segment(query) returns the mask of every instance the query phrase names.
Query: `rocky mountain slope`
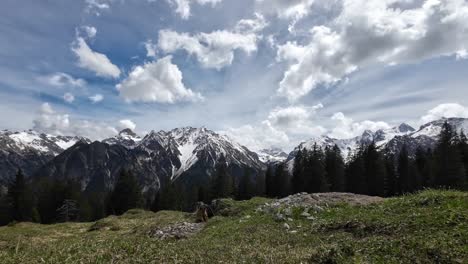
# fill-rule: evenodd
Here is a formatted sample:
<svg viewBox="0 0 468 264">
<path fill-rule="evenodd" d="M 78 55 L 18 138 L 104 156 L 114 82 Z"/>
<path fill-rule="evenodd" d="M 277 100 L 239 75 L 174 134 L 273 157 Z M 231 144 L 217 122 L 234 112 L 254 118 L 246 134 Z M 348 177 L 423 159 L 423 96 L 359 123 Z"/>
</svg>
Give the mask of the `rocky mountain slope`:
<svg viewBox="0 0 468 264">
<path fill-rule="evenodd" d="M 15 132 L 4 130 L 0 132 L 0 185 L 5 185 L 7 181 L 15 175 L 18 169 L 22 169 L 23 173 L 27 176 L 31 175 L 38 169 L 56 156 L 76 143 L 80 141 L 89 142 L 89 140 L 81 137 L 61 136 L 54 136 L 36 132 L 31 130 L 20 132 Z"/>
<path fill-rule="evenodd" d="M 98 142 L 91 143 L 81 142 L 68 149 L 50 161 L 36 173 L 37 177 L 74 179 L 80 182 L 83 190 L 109 190 L 113 185 L 121 168 L 129 168 L 135 174 L 146 192 L 157 190 L 162 182 L 175 181 L 181 181 L 188 184 L 206 184 L 215 170 L 217 164 L 221 159 L 226 162 L 228 170 L 233 177 L 240 177 L 247 169 L 254 176 L 262 172 L 265 165 L 260 161 L 257 155 L 246 148 L 226 137 L 204 128 L 195 128 L 187 127 L 167 131 L 151 132 L 142 139 L 129 130 L 124 130 L 114 137 Z"/>
</svg>

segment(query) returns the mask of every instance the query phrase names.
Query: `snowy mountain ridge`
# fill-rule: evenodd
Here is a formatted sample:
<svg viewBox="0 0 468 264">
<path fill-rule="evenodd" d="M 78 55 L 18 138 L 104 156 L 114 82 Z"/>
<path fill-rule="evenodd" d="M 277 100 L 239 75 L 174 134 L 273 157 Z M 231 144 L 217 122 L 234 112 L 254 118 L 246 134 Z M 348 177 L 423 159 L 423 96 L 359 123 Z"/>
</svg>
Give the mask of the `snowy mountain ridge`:
<svg viewBox="0 0 468 264">
<path fill-rule="evenodd" d="M 442 118 L 423 125 L 417 130 L 405 123 L 392 128 L 373 132 L 369 130 L 364 131 L 362 135 L 348 139 L 338 139 L 327 136 L 326 135 L 312 138 L 307 141 L 303 142 L 292 151 L 289 155 L 287 161 L 289 168 L 298 150 L 306 149 L 311 150 L 315 144 L 322 149 L 336 145 L 340 148 L 342 155 L 346 159 L 351 155 L 362 145 L 367 145 L 373 142 L 381 149 L 391 153 L 398 153 L 402 146 L 406 145 L 410 153 L 414 152 L 418 147 L 429 148 L 433 148 L 441 131 L 442 125 L 447 122 L 458 131 L 468 131 L 468 118 Z"/>
</svg>

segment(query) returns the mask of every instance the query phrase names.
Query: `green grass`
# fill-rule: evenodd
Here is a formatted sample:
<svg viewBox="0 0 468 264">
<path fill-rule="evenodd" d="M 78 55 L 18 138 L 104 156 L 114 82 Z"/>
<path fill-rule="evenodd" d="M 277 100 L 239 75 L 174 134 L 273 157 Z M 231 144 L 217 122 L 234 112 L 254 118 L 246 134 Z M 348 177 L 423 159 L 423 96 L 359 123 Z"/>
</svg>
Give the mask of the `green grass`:
<svg viewBox="0 0 468 264">
<path fill-rule="evenodd" d="M 109 217 L 94 223 L 69 223 L 50 225 L 23 223 L 0 228 L 0 263 L 273 263 L 468 263 L 468 192 L 426 190 L 418 194 L 389 199 L 382 203 L 363 207 L 341 205 L 313 214 L 316 220 L 306 220 L 294 212 L 294 221 L 288 223 L 296 233 L 287 232 L 282 222 L 276 222 L 271 215 L 254 212 L 256 208 L 268 200 L 263 198 L 255 198 L 249 201 L 238 202 L 227 200 L 230 206 L 220 215 L 213 217 L 201 232 L 187 239 L 162 241 L 146 236 L 149 230 L 179 222 L 192 221 L 191 215 L 185 213 L 165 211 L 156 213 L 132 210 L 119 217 Z"/>
</svg>

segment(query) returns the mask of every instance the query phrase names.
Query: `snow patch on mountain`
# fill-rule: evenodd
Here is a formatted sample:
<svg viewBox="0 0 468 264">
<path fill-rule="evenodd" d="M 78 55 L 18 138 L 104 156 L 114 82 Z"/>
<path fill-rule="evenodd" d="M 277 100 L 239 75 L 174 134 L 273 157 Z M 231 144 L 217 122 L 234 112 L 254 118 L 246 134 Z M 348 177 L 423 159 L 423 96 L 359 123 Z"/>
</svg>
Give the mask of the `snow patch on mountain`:
<svg viewBox="0 0 468 264">
<path fill-rule="evenodd" d="M 263 149 L 257 152 L 258 155 L 260 160 L 265 163 L 272 163 L 281 162 L 287 159 L 288 155 L 288 154 L 283 151 L 282 149 L 276 148 L 272 148 L 268 149 Z"/>
</svg>

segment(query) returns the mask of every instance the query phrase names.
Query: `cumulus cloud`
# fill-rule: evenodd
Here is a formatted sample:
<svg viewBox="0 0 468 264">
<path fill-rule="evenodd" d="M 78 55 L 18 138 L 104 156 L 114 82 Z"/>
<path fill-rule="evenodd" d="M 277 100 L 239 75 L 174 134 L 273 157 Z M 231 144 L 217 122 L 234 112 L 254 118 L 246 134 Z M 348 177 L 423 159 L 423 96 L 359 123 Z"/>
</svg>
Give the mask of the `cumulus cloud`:
<svg viewBox="0 0 468 264">
<path fill-rule="evenodd" d="M 82 79 L 78 78 L 77 79 L 68 74 L 62 72 L 58 72 L 53 74 L 45 76 L 39 78 L 41 81 L 49 85 L 57 87 L 82 87 L 86 85 L 86 81 Z"/>
<path fill-rule="evenodd" d="M 168 2 L 176 8 L 175 11 L 182 19 L 187 19 L 190 17 L 191 13 L 191 5 L 197 3 L 195 4 L 204 5 L 211 4 L 211 6 L 214 6 L 222 1 L 223 0 L 165 0 Z"/>
<path fill-rule="evenodd" d="M 304 17 L 310 12 L 310 8 L 315 1 L 316 0 L 256 0 L 256 9 L 267 14 L 274 14 L 281 18 L 290 19 L 299 19 Z"/>
<path fill-rule="evenodd" d="M 263 15 L 259 13 L 254 13 L 255 18 L 251 19 L 243 19 L 239 21 L 236 25 L 235 30 L 237 32 L 250 33 L 254 33 L 262 31 L 264 28 L 268 26 L 268 22 L 265 19 Z"/>
<path fill-rule="evenodd" d="M 136 126 L 136 124 L 132 121 L 128 119 L 124 119 L 119 121 L 119 125 L 118 126 L 119 130 L 128 129 L 133 130 L 131 131 L 135 130 Z"/>
<path fill-rule="evenodd" d="M 223 133 L 243 144 L 256 151 L 273 147 L 277 147 L 288 150 L 294 147 L 294 145 L 308 137 L 321 135 L 327 131 L 321 126 L 314 124 L 314 118 L 318 110 L 324 107 L 320 104 L 314 106 L 293 106 L 281 108 L 276 108 L 271 111 L 266 119 L 262 121 L 259 125 L 246 125 L 236 128 L 229 128 L 221 133 Z"/>
<path fill-rule="evenodd" d="M 82 27 L 88 38 L 93 38 L 95 37 L 97 33 L 97 29 L 95 27 L 91 26 L 84 26 Z"/>
<path fill-rule="evenodd" d="M 321 126 L 315 125 L 313 122 L 313 117 L 315 117 L 316 111 L 324 107 L 322 104 L 319 104 L 311 107 L 301 106 L 293 106 L 282 108 L 277 108 L 273 110 L 269 113 L 268 119 L 264 121 L 270 123 L 274 127 L 281 130 L 286 131 L 290 133 L 306 135 L 319 135 L 323 134 L 326 130 Z"/>
<path fill-rule="evenodd" d="M 72 50 L 78 58 L 78 65 L 83 68 L 95 72 L 97 76 L 106 77 L 118 78 L 120 75 L 120 69 L 110 61 L 106 55 L 104 54 L 93 51 L 82 37 L 77 37 L 76 41 L 72 43 Z"/>
<path fill-rule="evenodd" d="M 222 30 L 216 31 L 209 33 L 201 33 L 193 35 L 188 33 L 180 33 L 170 30 L 161 30 L 159 33 L 158 44 L 158 48 L 166 53 L 171 53 L 180 50 L 184 50 L 189 54 L 195 56 L 199 63 L 206 68 L 211 68 L 220 69 L 232 64 L 234 57 L 234 50 L 240 50 L 249 54 L 257 50 L 257 35 L 253 33 L 237 32 Z"/>
<path fill-rule="evenodd" d="M 420 121 L 423 124 L 436 120 L 443 118 L 449 118 L 453 117 L 468 118 L 468 108 L 456 103 L 447 103 L 445 104 L 441 104 L 432 109 L 428 111 L 426 115 L 422 116 Z"/>
<path fill-rule="evenodd" d="M 74 95 L 70 93 L 65 93 L 63 96 L 64 101 L 66 101 L 68 103 L 72 103 L 75 99 Z"/>
<path fill-rule="evenodd" d="M 157 48 L 155 44 L 150 40 L 147 40 L 144 44 L 147 52 L 146 56 L 149 57 L 156 57 L 157 52 Z"/>
<path fill-rule="evenodd" d="M 96 94 L 94 95 L 89 97 L 89 100 L 91 100 L 91 102 L 96 103 L 101 102 L 104 98 L 105 97 L 101 94 Z"/>
<path fill-rule="evenodd" d="M 468 46 L 468 3 L 462 0 L 442 1 L 433 0 L 421 1 L 392 0 L 378 1 L 355 0 L 342 0 L 342 8 L 338 16 L 324 25 L 315 26 L 310 30 L 309 41 L 304 44 L 289 42 L 278 47 L 278 60 L 289 63 L 289 67 L 280 83 L 278 92 L 292 101 L 296 100 L 305 95 L 320 85 L 331 85 L 341 80 L 347 75 L 359 69 L 375 65 L 391 65 L 405 63 L 416 63 L 432 58 L 443 56 L 455 56 L 459 59 L 463 58 Z"/>
<path fill-rule="evenodd" d="M 374 132 L 381 129 L 388 129 L 392 127 L 385 122 L 381 121 L 374 122 L 374 121 L 367 120 L 360 122 L 356 122 L 351 118 L 346 117 L 342 112 L 338 112 L 333 115 L 331 119 L 336 122 L 336 126 L 332 130 L 329 136 L 340 139 L 346 139 L 362 135 L 364 131 L 369 130 Z"/>
<path fill-rule="evenodd" d="M 203 97 L 198 93 L 193 92 L 191 89 L 186 88 L 182 81 L 182 73 L 179 69 L 178 66 L 172 63 L 172 56 L 167 56 L 156 61 L 145 63 L 144 65 L 135 67 L 130 73 L 128 77 L 116 86 L 123 98 L 130 102 L 134 101 L 168 103 L 172 104 L 181 101 L 196 101 L 203 100 Z"/>
<path fill-rule="evenodd" d="M 253 151 L 257 151 L 274 147 L 286 148 L 290 144 L 290 140 L 288 136 L 285 132 L 278 130 L 271 126 L 271 124 L 267 122 L 264 122 L 257 126 L 247 125 L 236 128 L 229 128 L 225 131 L 221 131 L 218 133 L 224 134 L 243 145 L 246 146 Z"/>
<path fill-rule="evenodd" d="M 86 3 L 85 10 L 86 12 L 95 14 L 96 16 L 100 16 L 100 12 L 103 10 L 108 10 L 110 7 L 110 3 L 114 0 L 85 0 L 85 5 Z"/>
<path fill-rule="evenodd" d="M 49 103 L 42 104 L 36 117 L 33 121 L 33 129 L 39 132 L 58 135 L 83 136 L 94 140 L 98 140 L 110 137 L 116 135 L 118 132 L 116 128 L 108 124 L 90 121 L 89 120 L 71 119 L 69 115 L 56 112 Z"/>
</svg>

